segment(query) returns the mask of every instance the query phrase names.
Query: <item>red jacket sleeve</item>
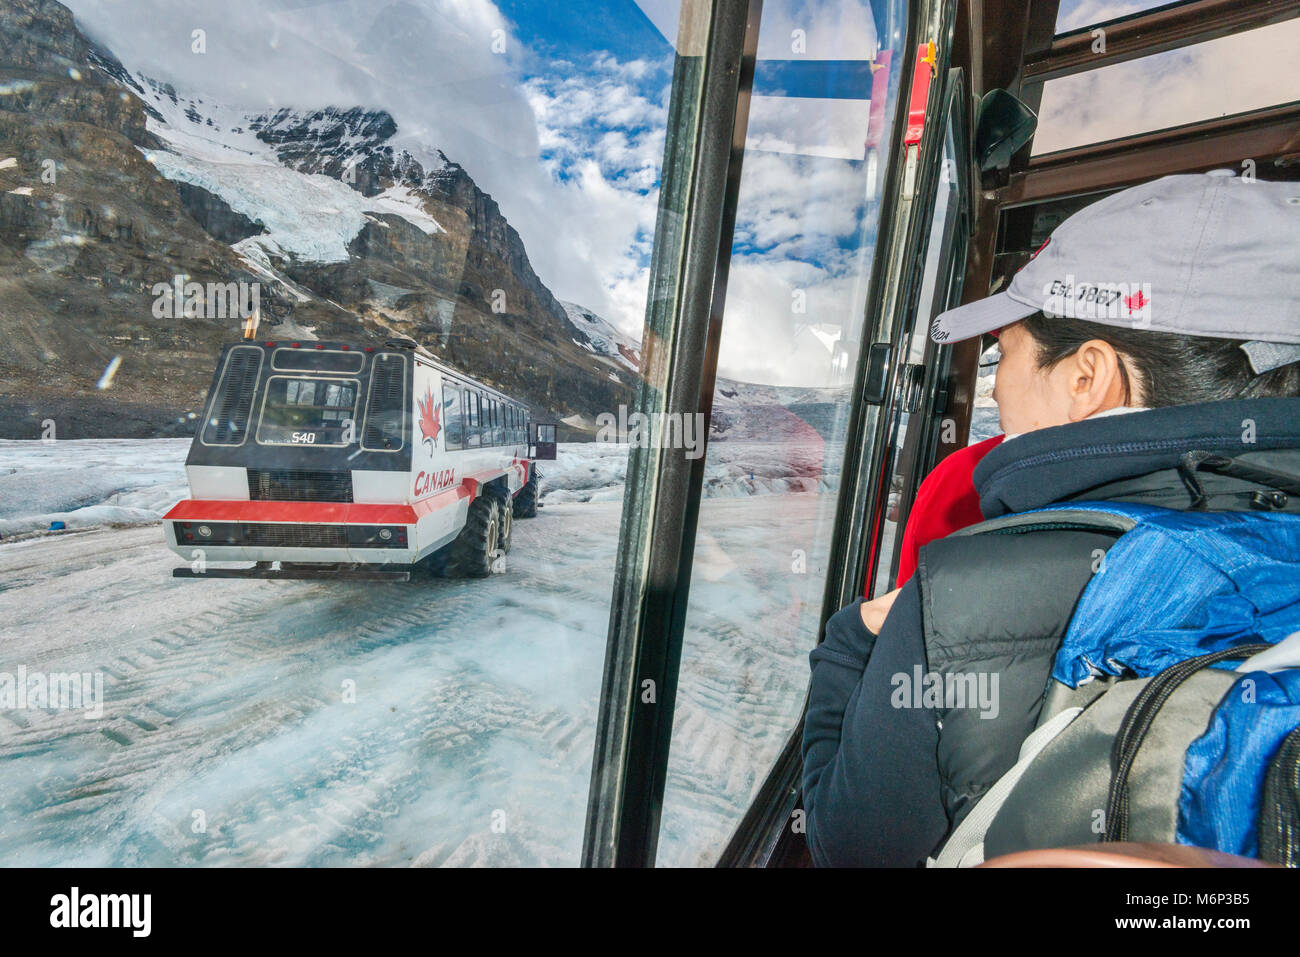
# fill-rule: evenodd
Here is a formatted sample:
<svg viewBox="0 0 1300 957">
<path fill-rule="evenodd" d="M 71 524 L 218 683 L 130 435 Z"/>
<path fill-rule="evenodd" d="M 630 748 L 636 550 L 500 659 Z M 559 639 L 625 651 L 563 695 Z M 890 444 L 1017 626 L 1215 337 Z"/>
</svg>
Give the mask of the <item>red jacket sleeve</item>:
<svg viewBox="0 0 1300 957">
<path fill-rule="evenodd" d="M 943 459 L 921 483 L 908 516 L 902 542 L 896 587 L 902 587 L 915 572 L 920 547 L 955 531 L 983 521 L 978 495 L 973 483 L 973 471 L 986 454 L 1003 441 L 1000 435 L 955 452 Z"/>
</svg>

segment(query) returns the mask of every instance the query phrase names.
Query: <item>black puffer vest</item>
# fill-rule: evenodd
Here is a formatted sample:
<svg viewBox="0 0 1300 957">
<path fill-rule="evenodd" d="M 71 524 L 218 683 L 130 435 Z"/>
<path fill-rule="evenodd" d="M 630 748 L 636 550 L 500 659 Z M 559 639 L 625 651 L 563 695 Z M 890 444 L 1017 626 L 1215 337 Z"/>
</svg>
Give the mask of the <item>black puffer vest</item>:
<svg viewBox="0 0 1300 957">
<path fill-rule="evenodd" d="M 928 672 L 944 687 L 988 687 L 996 682 L 996 707 L 941 707 L 938 758 L 945 808 L 954 827 L 988 789 L 1015 763 L 1021 743 L 1037 723 L 1048 687 L 1053 661 L 1080 595 L 1120 532 L 1048 525 L 989 530 L 980 525 L 922 548 L 917 570 Z M 1027 434 L 996 447 L 975 470 L 975 482 L 986 518 L 992 519 L 1057 503 L 1076 501 L 1127 501 L 1180 509 L 1195 507 L 1216 511 L 1243 511 L 1261 507 L 1300 512 L 1300 496 L 1277 495 L 1257 481 L 1230 474 L 1190 470 L 1184 455 L 1201 450 L 1232 459 L 1236 466 L 1255 466 L 1300 476 L 1300 399 L 1259 399 L 1201 404 L 1111 416 Z"/>
</svg>

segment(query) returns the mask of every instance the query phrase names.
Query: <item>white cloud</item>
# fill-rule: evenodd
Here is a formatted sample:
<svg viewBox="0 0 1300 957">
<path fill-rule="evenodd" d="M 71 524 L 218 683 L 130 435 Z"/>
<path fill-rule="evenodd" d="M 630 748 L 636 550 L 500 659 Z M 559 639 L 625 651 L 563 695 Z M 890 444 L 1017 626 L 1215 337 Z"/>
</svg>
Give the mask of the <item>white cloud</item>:
<svg viewBox="0 0 1300 957">
<path fill-rule="evenodd" d="M 1059 9 L 1056 30 L 1057 34 L 1064 33 L 1087 26 L 1103 23 L 1164 4 L 1169 0 L 1066 0 Z"/>
<path fill-rule="evenodd" d="M 727 302 L 719 362 L 720 375 L 734 379 L 783 385 L 822 386 L 832 383 L 831 351 L 813 326 L 840 327 L 841 333 L 860 324 L 862 291 L 859 277 L 852 272 L 836 275 L 807 263 L 791 260 L 773 261 L 741 256 L 733 262 L 727 294 Z M 796 291 L 806 298 L 806 311 L 797 311 Z"/>
<path fill-rule="evenodd" d="M 1300 20 L 1292 20 L 1048 82 L 1044 85 L 1039 124 L 1033 147 L 1035 155 L 1300 99 Z"/>
<path fill-rule="evenodd" d="M 753 95 L 751 99 L 746 143 L 753 149 L 862 160 L 865 155 L 870 101 L 853 99 L 792 97 Z"/>
<path fill-rule="evenodd" d="M 877 51 L 877 38 L 874 20 L 868 0 L 778 0 L 764 3 L 759 36 L 758 55 L 761 59 L 858 60 L 873 60 Z"/>
<path fill-rule="evenodd" d="M 825 385 L 832 381 L 832 351 L 828 344 L 838 327 L 840 341 L 856 339 L 862 320 L 869 263 L 861 249 L 874 238 L 864 233 L 865 214 L 863 165 L 842 160 L 777 153 L 751 152 L 745 158 L 738 204 L 737 245 L 730 275 L 719 363 L 723 377 L 784 385 Z"/>
</svg>

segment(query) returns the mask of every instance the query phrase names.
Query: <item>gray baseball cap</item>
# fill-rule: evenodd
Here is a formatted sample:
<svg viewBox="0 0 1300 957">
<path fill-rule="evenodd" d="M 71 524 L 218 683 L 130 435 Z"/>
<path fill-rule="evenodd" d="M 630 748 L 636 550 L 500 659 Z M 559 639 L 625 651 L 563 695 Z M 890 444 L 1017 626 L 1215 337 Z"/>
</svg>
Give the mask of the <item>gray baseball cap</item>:
<svg viewBox="0 0 1300 957">
<path fill-rule="evenodd" d="M 1247 340 L 1243 347 L 1258 374 L 1300 360 L 1300 183 L 1264 181 L 1237 177 L 1231 169 L 1164 177 L 1118 192 L 1091 204 L 1063 221 L 1002 293 L 941 313 L 931 322 L 930 335 L 938 343 L 952 343 L 991 332 L 1040 311 L 1049 316 L 1072 318 L 1163 333 Z"/>
</svg>

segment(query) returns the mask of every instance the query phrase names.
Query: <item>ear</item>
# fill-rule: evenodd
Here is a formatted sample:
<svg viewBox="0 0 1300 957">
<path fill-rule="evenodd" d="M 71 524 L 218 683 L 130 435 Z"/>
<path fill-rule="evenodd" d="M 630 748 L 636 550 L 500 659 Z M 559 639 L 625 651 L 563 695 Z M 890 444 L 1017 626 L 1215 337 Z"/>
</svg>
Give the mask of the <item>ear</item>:
<svg viewBox="0 0 1300 957">
<path fill-rule="evenodd" d="M 1075 422 L 1126 404 L 1126 388 L 1120 366 L 1122 359 L 1111 344 L 1095 338 L 1083 344 L 1077 351 L 1062 362 L 1070 404 L 1068 414 L 1070 421 Z"/>
</svg>

